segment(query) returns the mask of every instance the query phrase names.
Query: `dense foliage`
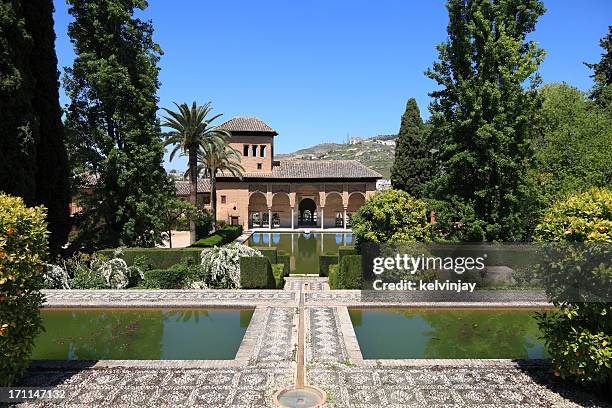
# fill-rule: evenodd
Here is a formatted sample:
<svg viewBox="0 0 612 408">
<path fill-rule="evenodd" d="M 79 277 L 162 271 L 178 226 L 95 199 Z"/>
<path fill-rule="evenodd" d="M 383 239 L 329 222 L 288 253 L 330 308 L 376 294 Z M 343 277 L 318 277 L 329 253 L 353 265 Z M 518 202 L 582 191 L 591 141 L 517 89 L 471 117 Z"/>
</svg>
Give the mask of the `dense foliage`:
<svg viewBox="0 0 612 408">
<path fill-rule="evenodd" d="M 563 198 L 570 193 L 583 191 L 593 186 L 605 187 L 612 182 L 612 149 L 612 116 L 589 100 L 583 92 L 566 84 L 548 84 L 539 89 L 544 101 L 539 116 L 538 125 L 540 135 L 534 140 L 535 169 L 533 173 L 539 184 L 538 194 L 542 196 L 543 203 L 549 204 Z"/>
<path fill-rule="evenodd" d="M 528 142 L 533 135 L 533 122 L 539 102 L 536 90 L 539 81 L 536 72 L 545 53 L 525 37 L 534 30 L 538 17 L 544 13 L 544 5 L 538 0 L 527 0 L 518 2 L 511 0 L 450 0 L 447 4 L 449 15 L 448 40 L 438 46 L 438 59 L 427 73 L 441 88 L 431 93 L 433 101 L 430 107 L 432 129 L 430 144 L 438 144 L 437 163 L 437 174 L 428 189 L 430 197 L 452 203 L 458 214 L 472 214 L 474 219 L 457 219 L 461 223 L 471 222 L 476 225 L 470 240 L 520 240 L 526 237 L 530 224 L 531 200 L 526 175 L 531 155 Z"/>
<path fill-rule="evenodd" d="M 363 289 L 363 281 L 362 258 L 360 255 L 345 255 L 340 262 L 339 267 L 335 281 L 335 287 L 338 289 Z"/>
<path fill-rule="evenodd" d="M 237 238 L 242 234 L 242 225 L 226 225 L 212 234 L 195 242 L 191 247 L 198 248 L 205 248 L 224 245 L 233 241 Z"/>
<path fill-rule="evenodd" d="M 43 298 L 40 290 L 43 284 L 43 270 L 42 263 L 47 253 L 47 236 L 44 207 L 27 208 L 22 199 L 0 193 L 0 361 L 0 386 L 6 387 L 13 384 L 27 366 L 29 356 L 33 349 L 35 336 L 42 330 L 39 309 L 42 305 Z"/>
<path fill-rule="evenodd" d="M 370 197 L 353 216 L 353 233 L 359 242 L 388 243 L 396 243 L 422 241 L 429 241 L 431 237 L 431 228 L 427 215 L 426 202 L 414 198 L 404 191 L 391 189 L 379 192 Z"/>
<path fill-rule="evenodd" d="M 178 263 L 194 264 L 200 262 L 200 255 L 203 250 L 196 248 L 176 248 L 172 249 L 166 248 L 122 248 L 120 256 L 126 262 L 128 266 L 140 266 L 146 269 L 166 269 Z M 115 256 L 115 250 L 109 249 L 96 252 L 97 254 L 107 258 L 111 258 Z"/>
<path fill-rule="evenodd" d="M 552 284 L 547 284 L 547 294 L 552 302 L 560 308 L 558 312 L 544 313 L 539 316 L 539 325 L 543 333 L 551 359 L 557 370 L 558 375 L 575 379 L 581 382 L 593 382 L 612 385 L 612 307 L 610 291 L 612 287 L 612 268 L 609 264 L 612 235 L 612 190 L 594 188 L 584 193 L 570 196 L 565 200 L 553 205 L 534 232 L 537 241 L 557 243 L 571 243 L 551 261 L 544 256 L 544 279 L 555 279 Z M 603 294 L 603 301 L 582 301 L 584 295 L 579 291 L 571 290 L 573 285 Z"/>
<path fill-rule="evenodd" d="M 55 35 L 53 29 L 53 4 L 51 0 L 4 1 L 0 6 L 0 64 L 0 123 L 2 129 L 0 140 L 0 191 L 23 197 L 27 204 L 43 204 L 47 209 L 47 217 L 50 233 L 50 250 L 56 254 L 66 241 L 70 225 L 68 210 L 69 194 L 68 178 L 69 174 L 59 102 L 57 60 L 54 47 Z"/>
<path fill-rule="evenodd" d="M 422 120 L 416 100 L 414 98 L 410 98 L 407 103 L 405 112 L 402 117 L 399 133 L 396 140 L 395 159 L 391 171 L 391 181 L 393 188 L 403 190 L 415 197 L 422 197 L 425 185 L 430 177 L 430 154 L 425 143 L 425 126 Z"/>
<path fill-rule="evenodd" d="M 264 257 L 258 250 L 242 244 L 234 243 L 221 247 L 216 247 L 210 250 L 202 252 L 201 264 L 202 268 L 202 276 L 198 279 L 194 279 L 194 282 L 198 282 L 203 283 L 206 287 L 231 289 L 240 287 L 241 277 L 240 259 L 243 257 Z"/>
<path fill-rule="evenodd" d="M 608 27 L 608 33 L 600 41 L 600 46 L 604 51 L 599 62 L 591 64 L 586 64 L 589 68 L 593 69 L 593 73 L 592 77 L 595 83 L 590 96 L 602 108 L 607 109 L 608 113 L 612 116 L 611 107 L 612 109 L 612 25 Z"/>
<path fill-rule="evenodd" d="M 251 256 L 240 258 L 240 287 L 244 289 L 272 289 L 277 287 L 277 282 L 272 269 L 272 266 L 268 258 L 264 257 Z"/>
<path fill-rule="evenodd" d="M 71 101 L 68 108 L 66 124 L 70 131 L 68 141 L 70 157 L 77 179 L 78 187 L 89 187 L 90 191 L 79 190 L 78 202 L 84 209 L 79 242 L 95 247 L 138 246 L 151 246 L 161 242 L 164 229 L 161 216 L 164 202 L 175 193 L 173 186 L 166 176 L 162 164 L 164 150 L 157 117 L 158 63 L 161 50 L 152 38 L 153 29 L 151 23 L 133 17 L 136 10 L 145 10 L 147 3 L 143 0 L 68 0 L 70 14 L 76 19 L 69 25 L 68 30 L 76 56 L 72 67 L 66 70 L 64 86 Z"/>
</svg>

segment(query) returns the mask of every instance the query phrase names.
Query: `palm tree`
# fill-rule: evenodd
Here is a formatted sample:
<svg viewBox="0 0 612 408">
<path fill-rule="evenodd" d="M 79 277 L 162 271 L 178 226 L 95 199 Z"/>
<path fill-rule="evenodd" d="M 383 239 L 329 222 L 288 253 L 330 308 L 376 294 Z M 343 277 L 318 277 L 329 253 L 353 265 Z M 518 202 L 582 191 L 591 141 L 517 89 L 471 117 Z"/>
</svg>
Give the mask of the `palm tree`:
<svg viewBox="0 0 612 408">
<path fill-rule="evenodd" d="M 174 145 L 170 155 L 172 161 L 177 152 L 188 157 L 188 167 L 190 183 L 190 191 L 189 200 L 192 205 L 197 206 L 197 182 L 198 176 L 197 151 L 211 144 L 217 144 L 224 143 L 226 139 L 230 137 L 229 133 L 211 126 L 211 123 L 223 114 L 217 114 L 210 118 L 206 118 L 212 110 L 211 101 L 202 106 L 198 106 L 194 100 L 190 108 L 186 103 L 179 104 L 173 103 L 179 109 L 175 112 L 168 109 L 162 109 L 169 115 L 163 117 L 162 126 L 173 129 L 165 134 L 165 146 Z M 195 223 L 191 219 L 190 226 L 191 244 L 196 240 Z"/>
<path fill-rule="evenodd" d="M 211 195 L 211 208 L 213 224 L 216 224 L 216 178 L 218 173 L 231 175 L 242 180 L 242 173 L 245 171 L 241 164 L 241 158 L 240 153 L 229 145 L 227 139 L 221 142 L 211 143 L 202 147 L 198 153 L 198 172 L 203 172 L 206 176 L 210 177 Z"/>
</svg>

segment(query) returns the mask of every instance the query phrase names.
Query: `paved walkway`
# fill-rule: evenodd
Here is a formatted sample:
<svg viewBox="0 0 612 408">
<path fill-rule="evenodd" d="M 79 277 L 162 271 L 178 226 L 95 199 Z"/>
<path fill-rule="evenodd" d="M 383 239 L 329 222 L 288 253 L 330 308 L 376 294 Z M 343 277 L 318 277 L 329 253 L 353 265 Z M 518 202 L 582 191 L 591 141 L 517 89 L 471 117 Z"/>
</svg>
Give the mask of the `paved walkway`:
<svg viewBox="0 0 612 408">
<path fill-rule="evenodd" d="M 606 406 L 587 393 L 561 382 L 552 375 L 550 367 L 542 362 L 512 362 L 504 360 L 363 360 L 348 314 L 347 305 L 370 304 L 371 299 L 362 297 L 354 291 L 330 291 L 325 278 L 287 278 L 285 290 L 243 291 L 45 291 L 48 306 L 123 307 L 148 306 L 165 307 L 252 306 L 256 309 L 236 359 L 227 361 L 111 361 L 34 364 L 21 386 L 55 386 L 69 390 L 63 407 L 137 407 L 148 406 L 259 407 L 272 406 L 272 393 L 291 385 L 295 382 L 299 292 L 307 284 L 304 314 L 306 382 L 325 390 L 329 396 L 325 407 L 551 407 Z M 537 293 L 516 300 L 518 306 L 539 305 L 541 299 Z M 46 401 L 21 406 L 56 406 Z M 490 305 L 490 300 L 485 294 L 481 304 Z M 512 303 L 512 295 L 498 304 Z"/>
</svg>

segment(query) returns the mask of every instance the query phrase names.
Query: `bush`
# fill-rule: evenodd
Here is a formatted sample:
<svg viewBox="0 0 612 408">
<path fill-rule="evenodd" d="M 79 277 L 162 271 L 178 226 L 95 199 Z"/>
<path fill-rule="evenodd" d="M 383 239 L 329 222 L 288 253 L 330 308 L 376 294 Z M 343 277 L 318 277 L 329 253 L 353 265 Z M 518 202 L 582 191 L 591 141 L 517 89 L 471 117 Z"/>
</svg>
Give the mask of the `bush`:
<svg viewBox="0 0 612 408">
<path fill-rule="evenodd" d="M 271 264 L 274 264 L 279 263 L 278 260 L 278 252 L 276 247 L 253 247 L 253 248 L 258 250 L 264 256 L 268 258 Z"/>
<path fill-rule="evenodd" d="M 337 278 L 339 266 L 338 264 L 330 264 L 329 267 L 329 273 L 328 282 L 331 289 L 338 289 L 337 284 Z"/>
<path fill-rule="evenodd" d="M 176 264 L 182 263 L 186 262 L 196 264 L 200 263 L 202 249 L 194 248 L 176 248 L 171 249 L 167 248 L 122 248 L 120 257 L 125 261 L 128 266 L 138 266 L 145 269 L 167 269 Z M 116 249 L 99 250 L 96 254 L 111 258 L 114 256 Z"/>
<path fill-rule="evenodd" d="M 339 257 L 338 255 L 330 254 L 319 255 L 319 276 L 323 277 L 328 276 L 329 276 L 329 269 L 330 265 L 334 264 L 338 264 Z"/>
<path fill-rule="evenodd" d="M 288 276 L 290 273 L 290 255 L 282 250 L 278 250 L 277 253 L 277 260 L 278 264 L 283 264 L 284 268 L 283 276 Z"/>
<path fill-rule="evenodd" d="M 362 263 L 361 255 L 347 255 L 342 258 L 336 280 L 336 285 L 338 289 L 362 289 L 363 282 Z"/>
<path fill-rule="evenodd" d="M 267 289 L 276 287 L 276 281 L 272 271 L 272 267 L 268 258 L 264 257 L 250 256 L 252 257 L 244 257 L 240 258 L 240 286 L 245 289 Z"/>
<path fill-rule="evenodd" d="M 44 282 L 42 262 L 47 250 L 47 236 L 44 207 L 27 208 L 21 198 L 0 194 L 0 351 L 2 355 L 0 359 L 0 386 L 7 387 L 13 384 L 22 374 L 28 364 L 28 360 L 34 345 L 34 340 L 42 327 L 39 309 L 42 305 L 43 298 L 40 292 Z"/>
<path fill-rule="evenodd" d="M 204 238 L 197 241 L 191 245 L 191 248 L 205 248 L 224 245 L 233 241 L 237 238 L 242 234 L 242 225 L 227 225 L 214 233 Z"/>
<path fill-rule="evenodd" d="M 276 288 L 279 289 L 283 289 L 284 287 L 284 277 L 285 275 L 284 270 L 285 268 L 283 264 L 272 264 L 272 269 L 273 273 L 276 283 Z"/>
<path fill-rule="evenodd" d="M 357 242 L 392 243 L 427 242 L 431 240 L 431 226 L 428 219 L 426 203 L 422 200 L 414 198 L 404 191 L 390 189 L 376 193 L 365 201 L 364 205 L 354 214 L 352 221 L 353 234 L 356 236 Z"/>
<path fill-rule="evenodd" d="M 240 259 L 243 257 L 262 257 L 262 253 L 255 249 L 242 244 L 234 243 L 221 247 L 214 248 L 208 251 L 202 252 L 201 269 L 202 275 L 200 281 L 205 283 L 208 287 L 231 289 L 240 287 L 241 279 L 241 272 Z"/>
<path fill-rule="evenodd" d="M 354 255 L 358 254 L 358 252 L 356 248 L 352 246 L 340 246 L 338 250 L 338 263 L 342 262 L 343 257 L 347 255 Z"/>
<path fill-rule="evenodd" d="M 560 308 L 558 312 L 538 314 L 538 320 L 553 364 L 561 377 L 574 379 L 580 382 L 592 382 L 606 385 L 612 389 L 612 309 L 609 296 L 603 299 L 609 303 L 579 302 L 571 297 L 567 297 L 567 291 L 561 290 L 553 285 L 547 285 L 547 293 L 550 300 Z M 612 192 L 607 189 L 591 189 L 590 191 L 572 196 L 552 206 L 545 214 L 542 221 L 535 229 L 535 239 L 542 242 L 585 242 L 589 251 L 597 250 L 606 251 L 612 241 Z M 609 282 L 603 288 L 609 292 L 609 283 L 612 278 L 612 269 L 608 263 L 593 264 L 591 252 L 586 257 L 567 246 L 568 250 L 563 252 L 564 257 L 553 262 L 543 262 L 543 268 L 547 275 L 557 274 L 557 280 L 563 282 L 574 282 L 579 273 L 580 281 L 588 280 Z M 609 258 L 609 252 L 602 252 L 604 259 Z M 543 276 L 545 282 L 550 276 Z"/>
<path fill-rule="evenodd" d="M 150 270 L 145 272 L 142 286 L 149 289 L 179 289 L 184 287 L 184 283 L 189 274 L 189 269 L 187 265 L 178 264 L 171 268 L 162 270 L 158 269 Z"/>
</svg>

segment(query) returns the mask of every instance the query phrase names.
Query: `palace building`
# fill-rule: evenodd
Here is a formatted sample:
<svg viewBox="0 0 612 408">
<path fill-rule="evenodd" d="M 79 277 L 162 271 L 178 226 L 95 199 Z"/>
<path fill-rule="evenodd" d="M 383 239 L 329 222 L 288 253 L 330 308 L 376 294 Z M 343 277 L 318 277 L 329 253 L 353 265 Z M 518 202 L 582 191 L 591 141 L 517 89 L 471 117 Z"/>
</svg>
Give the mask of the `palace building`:
<svg viewBox="0 0 612 408">
<path fill-rule="evenodd" d="M 376 189 L 376 182 L 383 176 L 354 160 L 274 160 L 274 140 L 278 133 L 257 117 L 235 117 L 217 126 L 231 134 L 230 145 L 241 154 L 241 163 L 245 170 L 242 180 L 222 174 L 217 177 L 217 218 L 232 224 L 241 224 L 245 229 L 260 228 L 350 228 L 352 215 Z M 177 182 L 177 193 L 181 196 L 181 190 L 189 189 L 187 181 Z M 208 185 L 202 182 L 202 194 Z"/>
</svg>

